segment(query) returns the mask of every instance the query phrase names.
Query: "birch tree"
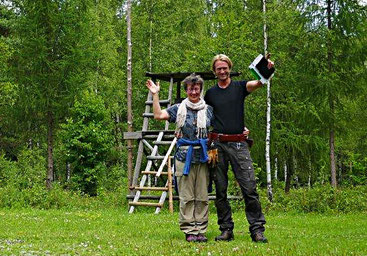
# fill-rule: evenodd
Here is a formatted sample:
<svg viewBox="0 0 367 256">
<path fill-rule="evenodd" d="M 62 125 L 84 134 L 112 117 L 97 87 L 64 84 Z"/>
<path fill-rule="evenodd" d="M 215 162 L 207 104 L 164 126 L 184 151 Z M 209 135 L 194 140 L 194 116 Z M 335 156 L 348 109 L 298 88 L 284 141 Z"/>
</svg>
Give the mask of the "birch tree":
<svg viewBox="0 0 367 256">
<path fill-rule="evenodd" d="M 270 145 L 271 123 L 271 81 L 268 81 L 267 86 L 267 104 L 266 125 L 266 143 L 265 154 L 266 162 L 267 184 L 267 194 L 268 198 L 272 203 L 273 197 L 271 179 L 271 170 L 270 149 Z M 264 22 L 263 26 L 264 40 L 264 56 L 268 56 L 268 43 L 267 30 L 266 9 L 266 0 L 263 0 L 263 8 Z"/>
<path fill-rule="evenodd" d="M 132 53 L 131 30 L 131 0 L 127 0 L 127 14 L 126 18 L 127 24 L 127 107 L 128 127 L 128 131 L 131 132 L 133 131 L 133 127 L 132 106 Z M 128 160 L 127 158 L 128 165 L 127 163 L 128 169 L 128 186 L 130 187 L 132 183 L 133 155 L 133 151 L 132 141 L 128 139 Z"/>
</svg>

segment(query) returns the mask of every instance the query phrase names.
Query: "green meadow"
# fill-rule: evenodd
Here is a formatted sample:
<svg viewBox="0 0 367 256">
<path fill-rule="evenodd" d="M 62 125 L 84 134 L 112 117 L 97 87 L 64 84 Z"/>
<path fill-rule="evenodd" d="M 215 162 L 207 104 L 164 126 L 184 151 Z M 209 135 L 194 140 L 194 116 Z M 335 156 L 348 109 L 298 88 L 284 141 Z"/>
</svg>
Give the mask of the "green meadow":
<svg viewBox="0 0 367 256">
<path fill-rule="evenodd" d="M 208 233 L 209 243 L 189 243 L 184 240 L 184 236 L 178 228 L 178 213 L 170 214 L 164 211 L 157 215 L 145 212 L 140 212 L 129 214 L 125 208 L 118 209 L 82 210 L 50 210 L 22 209 L 18 210 L 0 209 L 0 255 L 367 255 L 367 217 L 366 213 L 350 214 L 311 214 L 277 213 L 267 214 L 266 236 L 269 240 L 269 244 L 257 244 L 252 242 L 248 234 L 248 226 L 243 212 L 238 211 L 234 213 L 235 229 L 235 240 L 230 242 L 215 242 L 214 237 L 219 234 L 216 222 L 216 215 L 211 213 Z"/>
</svg>

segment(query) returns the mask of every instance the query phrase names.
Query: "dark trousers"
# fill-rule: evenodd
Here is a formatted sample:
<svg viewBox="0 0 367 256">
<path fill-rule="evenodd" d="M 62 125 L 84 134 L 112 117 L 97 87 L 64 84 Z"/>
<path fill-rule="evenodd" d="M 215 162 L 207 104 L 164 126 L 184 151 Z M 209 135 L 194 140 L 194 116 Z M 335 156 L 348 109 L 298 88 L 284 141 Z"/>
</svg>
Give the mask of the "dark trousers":
<svg viewBox="0 0 367 256">
<path fill-rule="evenodd" d="M 226 230 L 233 230 L 234 224 L 232 217 L 231 208 L 227 198 L 228 176 L 228 168 L 230 163 L 236 179 L 240 186 L 244 198 L 246 215 L 249 225 L 249 230 L 252 235 L 258 231 L 265 232 L 264 224 L 266 223 L 265 218 L 262 212 L 259 196 L 256 190 L 256 183 L 252 161 L 249 150 L 248 144 L 245 142 L 216 142 L 216 147 L 218 148 L 219 162 L 217 166 L 212 173 L 216 188 L 216 202 L 215 200 L 218 218 L 218 223 L 221 231 Z"/>
</svg>

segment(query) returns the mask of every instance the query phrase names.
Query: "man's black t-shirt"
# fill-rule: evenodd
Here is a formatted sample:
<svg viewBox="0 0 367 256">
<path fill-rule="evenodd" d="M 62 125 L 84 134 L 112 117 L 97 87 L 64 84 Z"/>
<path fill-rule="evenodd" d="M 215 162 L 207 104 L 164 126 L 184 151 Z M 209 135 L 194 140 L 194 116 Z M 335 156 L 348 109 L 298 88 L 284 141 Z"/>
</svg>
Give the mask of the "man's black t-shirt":
<svg viewBox="0 0 367 256">
<path fill-rule="evenodd" d="M 213 128 L 213 132 L 219 133 L 230 134 L 242 134 L 244 127 L 244 99 L 249 93 L 246 88 L 247 81 L 235 81 L 231 80 L 231 82 L 228 87 L 224 89 L 220 88 L 217 84 L 206 92 L 204 99 L 207 104 L 213 107 L 214 115 L 215 116 L 214 121 L 212 124 Z"/>
</svg>

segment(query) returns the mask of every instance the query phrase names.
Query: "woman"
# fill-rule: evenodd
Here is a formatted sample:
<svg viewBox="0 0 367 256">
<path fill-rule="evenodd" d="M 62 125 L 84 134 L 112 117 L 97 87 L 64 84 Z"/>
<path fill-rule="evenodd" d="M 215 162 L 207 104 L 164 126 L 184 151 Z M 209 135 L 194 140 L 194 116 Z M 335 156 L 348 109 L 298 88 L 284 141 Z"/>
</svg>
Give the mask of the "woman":
<svg viewBox="0 0 367 256">
<path fill-rule="evenodd" d="M 178 190 L 180 202 L 180 210 L 179 219 L 180 229 L 186 234 L 186 241 L 191 242 L 207 242 L 206 234 L 208 223 L 208 205 L 209 207 L 208 194 L 209 175 L 207 163 L 208 159 L 206 144 L 207 142 L 207 133 L 213 114 L 212 107 L 206 105 L 204 100 L 200 97 L 203 86 L 203 79 L 197 75 L 193 74 L 182 80 L 187 97 L 181 104 L 176 104 L 164 110 L 160 108 L 158 93 L 160 89 L 159 83 L 155 84 L 152 80 L 148 80 L 146 84 L 153 96 L 153 108 L 154 118 L 160 120 L 168 120 L 176 123 L 176 136 L 179 138 L 177 142 L 177 151 L 175 155 L 175 174 L 177 181 Z"/>
</svg>

